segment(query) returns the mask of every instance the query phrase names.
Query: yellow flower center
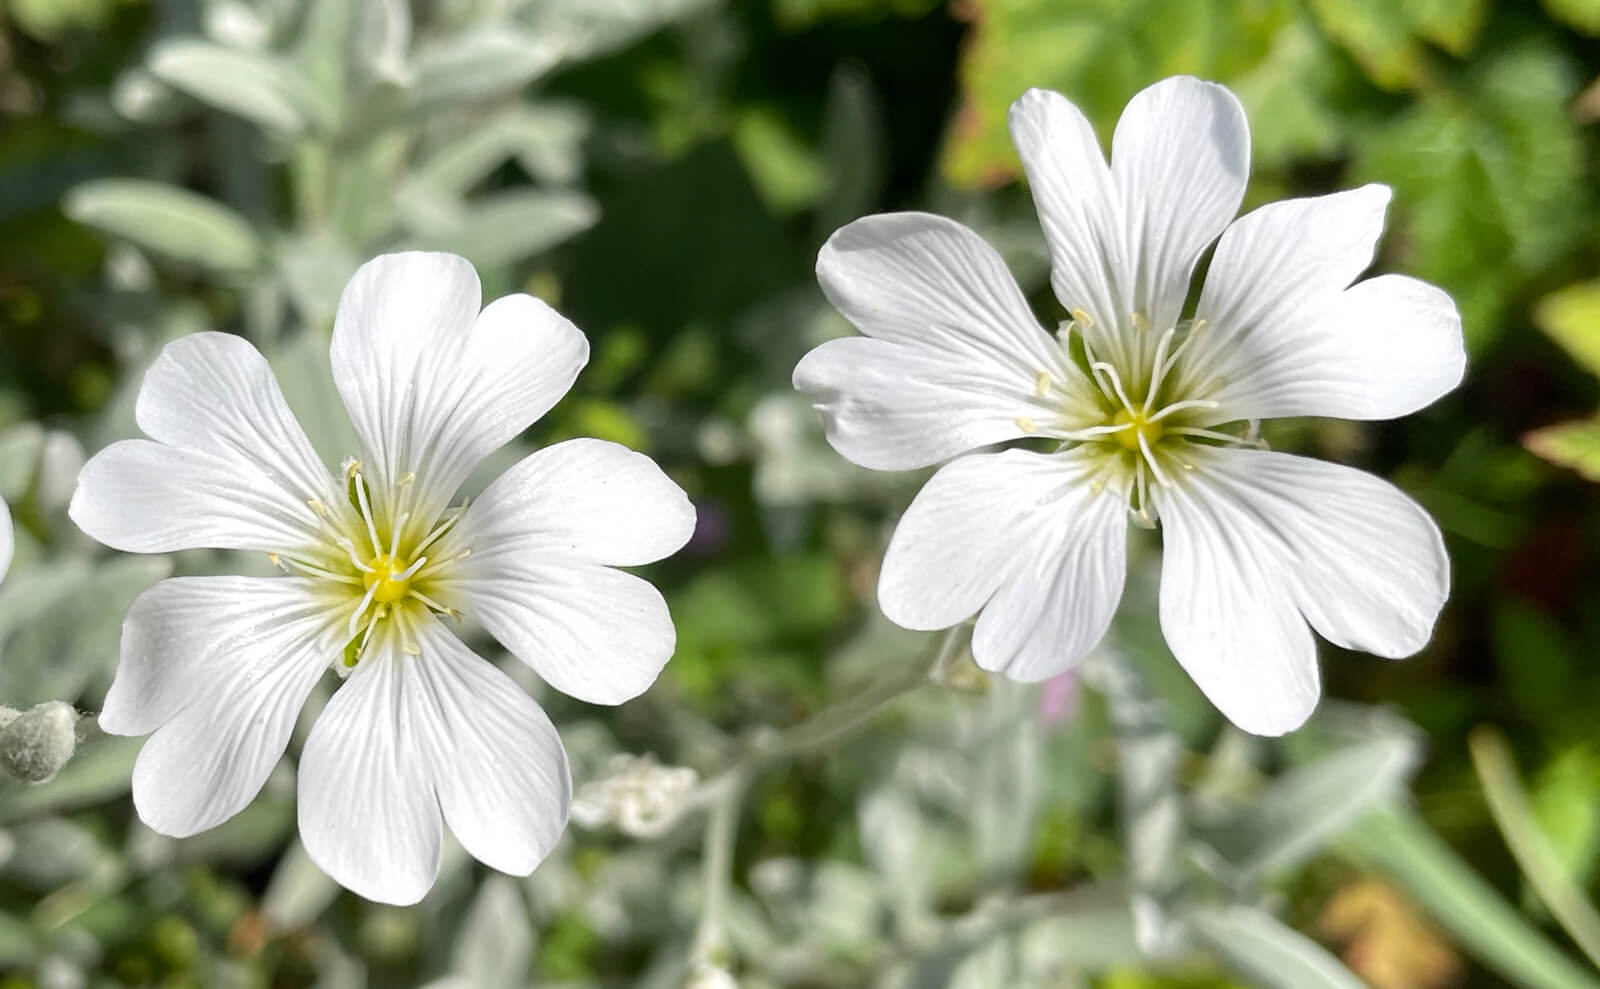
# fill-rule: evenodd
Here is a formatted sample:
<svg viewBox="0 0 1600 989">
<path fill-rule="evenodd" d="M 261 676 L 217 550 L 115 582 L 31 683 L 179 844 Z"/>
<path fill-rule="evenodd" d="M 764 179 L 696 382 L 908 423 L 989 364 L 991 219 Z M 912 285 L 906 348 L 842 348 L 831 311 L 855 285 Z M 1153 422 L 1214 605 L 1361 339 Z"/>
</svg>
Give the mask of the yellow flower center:
<svg viewBox="0 0 1600 989">
<path fill-rule="evenodd" d="M 1142 437 L 1146 444 L 1153 449 L 1161 438 L 1163 431 L 1162 422 L 1147 420 L 1143 413 L 1136 413 L 1126 407 L 1115 413 L 1111 420 L 1111 425 L 1128 427 L 1111 434 L 1112 438 L 1123 448 L 1130 451 L 1140 451 Z"/>
<path fill-rule="evenodd" d="M 362 574 L 364 587 L 372 592 L 372 600 L 379 604 L 390 604 L 403 599 L 411 592 L 411 566 L 388 555 L 379 555 L 367 561 L 371 570 Z"/>
</svg>

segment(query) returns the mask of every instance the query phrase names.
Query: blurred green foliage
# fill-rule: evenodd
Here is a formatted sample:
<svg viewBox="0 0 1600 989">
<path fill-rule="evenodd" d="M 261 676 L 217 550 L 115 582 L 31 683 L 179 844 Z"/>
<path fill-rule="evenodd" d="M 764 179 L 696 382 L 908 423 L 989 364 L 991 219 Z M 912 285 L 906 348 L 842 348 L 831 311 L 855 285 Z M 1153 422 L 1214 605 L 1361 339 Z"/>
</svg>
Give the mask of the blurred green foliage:
<svg viewBox="0 0 1600 989">
<path fill-rule="evenodd" d="M 1435 407 L 1398 424 L 1279 423 L 1273 441 L 1390 475 L 1441 520 L 1456 566 L 1455 590 L 1432 646 L 1403 665 L 1323 650 L 1329 708 L 1301 735 L 1270 745 L 1227 732 L 1170 659 L 1152 626 L 1155 556 L 1144 546 L 1114 642 L 1163 710 L 1155 791 L 1182 807 L 1150 904 L 1191 936 L 1175 957 L 1141 952 L 1121 882 L 1148 864 L 1129 860 L 1120 829 L 1116 706 L 1080 684 L 1021 689 L 961 667 L 846 740 L 760 773 L 739 821 L 726 928 L 740 985 L 1178 988 L 1356 985 L 1334 954 L 1376 989 L 1597 985 L 1523 881 L 1488 811 L 1465 742 L 1481 722 L 1503 728 L 1526 772 L 1529 811 L 1572 882 L 1593 897 L 1600 864 L 1600 610 L 1600 500 L 1600 297 L 1595 120 L 1600 120 L 1600 5 L 1588 0 L 553 0 L 0 0 L 0 488 L 19 522 L 17 563 L 0 592 L 0 699 L 13 706 L 59 697 L 92 711 L 108 683 L 126 602 L 160 576 L 262 566 L 216 554 L 116 560 L 74 532 L 63 511 L 84 454 L 132 432 L 132 401 L 144 366 L 169 338 L 206 328 L 241 332 L 270 354 L 320 453 L 334 462 L 353 442 L 326 379 L 326 338 L 343 281 L 370 254 L 414 245 L 459 251 L 479 265 L 488 295 L 531 290 L 559 306 L 590 335 L 595 356 L 570 397 L 482 476 L 543 441 L 594 434 L 649 451 L 692 493 L 702 524 L 688 550 L 650 575 L 669 592 L 679 652 L 652 693 L 613 712 L 545 695 L 583 784 L 623 750 L 715 773 L 741 743 L 810 716 L 929 647 L 878 618 L 871 588 L 888 529 L 921 478 L 862 472 L 832 454 L 788 377 L 801 353 L 849 328 L 824 305 L 810 272 L 817 247 L 836 226 L 878 209 L 930 208 L 970 222 L 1002 249 L 1041 312 L 1053 318 L 1039 233 L 1004 126 L 1007 104 L 1031 85 L 1062 89 L 1108 139 L 1122 104 L 1144 84 L 1185 71 L 1230 84 L 1251 115 L 1255 174 L 1247 205 L 1379 180 L 1397 191 L 1378 266 L 1439 282 L 1460 302 L 1472 359 L 1466 384 Z M 699 815 L 648 839 L 576 829 L 531 880 L 505 880 L 451 854 L 434 894 L 414 910 L 380 909 L 331 887 L 294 842 L 293 771 L 287 762 L 248 811 L 210 834 L 173 842 L 138 825 L 126 795 L 137 740 L 92 739 L 48 786 L 0 782 L 0 986 L 678 986 L 701 905 Z"/>
</svg>

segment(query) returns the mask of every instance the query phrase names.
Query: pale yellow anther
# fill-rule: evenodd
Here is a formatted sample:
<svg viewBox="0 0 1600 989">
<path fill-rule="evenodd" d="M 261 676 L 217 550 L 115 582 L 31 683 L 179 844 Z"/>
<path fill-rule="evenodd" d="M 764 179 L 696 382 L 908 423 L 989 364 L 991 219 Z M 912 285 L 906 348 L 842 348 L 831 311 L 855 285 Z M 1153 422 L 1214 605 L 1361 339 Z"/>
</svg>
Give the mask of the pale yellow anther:
<svg viewBox="0 0 1600 989">
<path fill-rule="evenodd" d="M 1016 417 L 1015 424 L 1023 431 L 1030 434 L 1037 432 L 1037 426 L 1033 419 L 1026 417 Z"/>
<path fill-rule="evenodd" d="M 1052 382 L 1052 377 L 1048 371 L 1042 370 L 1038 372 L 1036 379 L 1036 395 L 1041 398 L 1047 396 Z"/>
<path fill-rule="evenodd" d="M 409 486 L 415 482 L 416 476 L 414 472 L 404 472 L 396 480 L 397 487 L 405 487 Z"/>
<path fill-rule="evenodd" d="M 1131 315 L 1131 320 L 1134 330 L 1138 332 L 1143 332 L 1149 329 L 1149 322 L 1146 316 L 1140 311 L 1134 311 Z"/>
<path fill-rule="evenodd" d="M 1083 309 L 1076 308 L 1069 311 L 1074 321 L 1085 329 L 1094 326 L 1094 321 L 1090 315 Z"/>
<path fill-rule="evenodd" d="M 328 518 L 330 513 L 325 504 L 318 499 L 309 499 L 306 504 L 312 509 L 315 514 L 324 519 Z"/>
</svg>

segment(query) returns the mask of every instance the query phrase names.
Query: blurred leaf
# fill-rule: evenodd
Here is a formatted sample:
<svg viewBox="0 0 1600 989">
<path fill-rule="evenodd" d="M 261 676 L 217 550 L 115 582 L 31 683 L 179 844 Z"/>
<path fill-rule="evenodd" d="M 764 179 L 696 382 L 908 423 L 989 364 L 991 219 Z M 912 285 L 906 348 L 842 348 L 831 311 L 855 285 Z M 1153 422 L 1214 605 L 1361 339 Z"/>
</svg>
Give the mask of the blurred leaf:
<svg viewBox="0 0 1600 989">
<path fill-rule="evenodd" d="M 1175 781 L 1183 746 L 1168 724 L 1166 703 L 1149 686 L 1131 660 L 1104 649 L 1082 667 L 1085 679 L 1105 695 L 1110 714 L 1116 752 L 1121 828 L 1131 882 L 1134 923 L 1141 947 L 1157 957 L 1175 950 L 1181 938 L 1182 922 L 1173 912 L 1174 898 L 1184 877 L 1183 853 L 1186 831 L 1181 798 Z"/>
<path fill-rule="evenodd" d="M 1472 760 L 1495 821 L 1524 874 L 1557 921 L 1596 965 L 1600 967 L 1600 914 L 1571 879 L 1555 849 L 1541 831 L 1529 805 L 1508 747 L 1503 738 L 1493 729 L 1480 727 L 1468 738 Z"/>
<path fill-rule="evenodd" d="M 226 206 L 194 193 L 157 182 L 134 179 L 99 179 L 79 185 L 68 193 L 62 208 L 74 220 L 181 262 L 222 273 L 244 273 L 256 268 L 263 250 L 250 224 Z"/>
<path fill-rule="evenodd" d="M 589 58 L 617 49 L 670 22 L 687 16 L 711 5 L 712 0 L 524 0 L 522 14 L 531 31 L 555 46 L 564 60 Z"/>
<path fill-rule="evenodd" d="M 80 745 L 75 755 L 50 783 L 36 785 L 0 780 L 0 822 L 11 821 L 100 803 L 126 794 L 130 788 L 133 764 L 144 739 L 106 736 Z"/>
<path fill-rule="evenodd" d="M 1589 746 L 1577 746 L 1568 749 L 1549 762 L 1536 776 L 1530 787 L 1530 804 L 1539 829 L 1547 838 L 1567 874 L 1580 886 L 1587 886 L 1600 859 L 1600 756 Z"/>
<path fill-rule="evenodd" d="M 1419 86 L 1426 74 L 1426 51 L 1422 42 L 1431 42 L 1458 56 L 1468 54 L 1487 12 L 1487 0 L 1414 0 L 1404 3 L 1393 3 L 1388 0 L 1312 0 L 1311 7 L 1326 32 L 1350 52 L 1376 84 L 1391 90 Z"/>
<path fill-rule="evenodd" d="M 1590 231 L 1594 198 L 1585 179 L 1584 145 L 1564 110 L 1580 83 L 1569 56 L 1547 42 L 1526 41 L 1504 46 L 1474 64 L 1458 86 L 1427 94 L 1402 115 L 1359 131 L 1352 180 L 1390 183 L 1396 191 L 1389 245 L 1401 270 L 1438 284 L 1452 293 L 1461 311 L 1469 352 L 1480 352 L 1506 324 L 1501 317 L 1529 278 L 1574 248 Z"/>
<path fill-rule="evenodd" d="M 452 972 L 465 978 L 465 984 L 478 989 L 517 989 L 526 985 L 533 948 L 533 930 L 527 910 L 515 882 L 503 876 L 493 876 L 483 882 L 471 907 L 463 918 L 452 956 Z"/>
<path fill-rule="evenodd" d="M 1341 843 L 1359 860 L 1385 873 L 1404 889 L 1467 951 L 1516 985 L 1530 989 L 1600 989 L 1600 981 L 1565 956 L 1531 926 L 1416 816 L 1393 809 L 1376 812 L 1346 832 Z"/>
<path fill-rule="evenodd" d="M 973 23 L 973 34 L 961 63 L 962 105 L 946 144 L 941 169 L 950 181 L 961 186 L 997 185 L 1020 173 L 1011 145 L 1005 117 L 1010 103 L 1031 87 L 1056 89 L 1069 97 L 1106 138 L 1126 101 L 1139 89 L 1166 76 L 1185 73 L 1226 81 L 1259 65 L 1270 54 L 1278 32 L 1297 20 L 1297 5 L 1289 0 L 1261 0 L 1247 4 L 1216 0 L 975 0 L 962 6 Z M 1280 77 L 1276 83 L 1287 88 L 1296 84 Z"/>
<path fill-rule="evenodd" d="M 1523 438 L 1523 445 L 1536 455 L 1557 465 L 1571 469 L 1587 480 L 1600 482 L 1600 418 L 1547 426 L 1526 434 Z"/>
<path fill-rule="evenodd" d="M 124 556 L 111 558 L 86 571 L 74 564 L 32 570 L 31 578 L 8 582 L 0 593 L 5 609 L 0 625 L 5 661 L 0 667 L 0 695 L 10 704 L 32 704 L 54 699 L 72 701 L 78 698 L 88 684 L 108 675 L 115 665 L 124 613 L 138 594 L 171 572 L 171 560 L 164 556 Z"/>
<path fill-rule="evenodd" d="M 197 39 L 169 39 L 156 44 L 148 58 L 149 69 L 156 78 L 208 105 L 238 115 L 270 131 L 293 137 L 311 130 L 332 130 L 337 112 L 289 62 L 271 54 L 232 48 Z"/>
<path fill-rule="evenodd" d="M 410 90 L 412 105 L 425 109 L 476 104 L 514 92 L 545 73 L 558 62 L 560 52 L 551 39 L 500 24 L 486 23 L 466 32 L 422 48 L 416 59 L 416 76 Z"/>
<path fill-rule="evenodd" d="M 1208 835 L 1211 844 L 1243 873 L 1253 876 L 1298 865 L 1323 849 L 1337 835 L 1380 802 L 1403 791 L 1421 756 L 1417 744 L 1407 737 L 1389 737 L 1355 745 L 1293 769 L 1274 780 L 1268 788 Z"/>
<path fill-rule="evenodd" d="M 1271 915 L 1250 907 L 1236 905 L 1227 907 L 1201 907 L 1190 912 L 1188 919 L 1199 940 L 1239 971 L 1266 989 L 1365 989 L 1364 984 L 1317 943 L 1284 925 Z"/>
<path fill-rule="evenodd" d="M 1541 0 L 1543 7 L 1555 18 L 1567 24 L 1582 33 L 1592 36 L 1600 35 L 1600 0 Z"/>
<path fill-rule="evenodd" d="M 1533 314 L 1536 325 L 1563 347 L 1576 362 L 1595 375 L 1600 375 L 1600 279 L 1569 286 L 1538 301 Z"/>
<path fill-rule="evenodd" d="M 292 931 L 310 926 L 340 894 L 340 887 L 313 862 L 299 841 L 295 839 L 282 855 L 261 900 L 261 912 L 276 931 Z"/>
<path fill-rule="evenodd" d="M 738 115 L 732 129 L 732 141 L 753 180 L 769 208 L 780 214 L 809 206 L 822 194 L 828 182 L 827 172 L 811 148 L 793 131 L 777 109 L 769 105 L 755 105 L 744 108 Z"/>
<path fill-rule="evenodd" d="M 464 256 L 480 267 L 496 267 L 520 261 L 567 240 L 594 224 L 598 215 L 594 201 L 579 193 L 548 191 L 512 191 L 487 196 L 448 216 L 426 218 L 427 227 L 418 229 L 413 242 L 419 248 L 450 251 Z"/>
</svg>

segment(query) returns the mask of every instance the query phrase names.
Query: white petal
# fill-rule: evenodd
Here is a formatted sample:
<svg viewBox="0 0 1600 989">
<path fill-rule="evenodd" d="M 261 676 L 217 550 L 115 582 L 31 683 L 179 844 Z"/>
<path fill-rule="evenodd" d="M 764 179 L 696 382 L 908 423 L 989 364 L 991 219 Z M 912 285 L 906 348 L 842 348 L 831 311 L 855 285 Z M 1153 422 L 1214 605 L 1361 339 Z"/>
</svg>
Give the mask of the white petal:
<svg viewBox="0 0 1600 989">
<path fill-rule="evenodd" d="M 442 838 L 441 813 L 468 852 L 493 867 L 521 875 L 531 872 L 559 837 L 570 805 L 570 782 L 564 750 L 549 719 L 509 678 L 466 648 L 430 617 L 410 629 L 421 654 L 404 653 L 397 630 L 385 628 L 315 724 L 300 766 L 300 825 L 302 841 L 313 860 L 337 881 L 368 899 L 402 905 L 420 901 L 436 878 Z"/>
<path fill-rule="evenodd" d="M 474 501 L 459 525 L 438 545 L 437 556 L 449 557 L 469 547 L 477 554 L 507 554 L 545 559 L 566 558 L 616 566 L 636 566 L 660 560 L 682 547 L 693 533 L 696 512 L 683 491 L 648 457 L 615 443 L 593 439 L 574 439 L 534 452 L 506 471 Z"/>
<path fill-rule="evenodd" d="M 1129 237 L 1128 250 L 1136 277 L 1131 299 L 1157 330 L 1174 325 L 1188 295 L 1193 268 L 1203 251 L 1220 236 L 1240 208 L 1251 164 L 1248 121 L 1240 103 L 1226 87 L 1184 76 L 1163 80 L 1138 93 L 1125 108 L 1114 133 L 1111 162 L 1112 178 L 1121 195 Z"/>
<path fill-rule="evenodd" d="M 363 443 L 364 467 L 371 472 L 380 514 L 397 510 L 386 501 L 403 475 L 416 475 L 411 506 L 415 525 L 429 525 L 477 463 L 531 425 L 564 395 L 588 359 L 588 344 L 581 331 L 541 301 L 525 295 L 506 296 L 480 311 L 479 279 L 468 261 L 453 255 L 414 252 L 382 256 L 362 266 L 345 289 L 336 318 L 331 355 L 335 380 Z"/>
<path fill-rule="evenodd" d="M 1387 275 L 1349 286 L 1371 263 L 1391 192 L 1382 185 L 1369 185 L 1348 192 L 1269 204 L 1241 218 L 1222 236 L 1195 314 L 1208 325 L 1190 344 L 1177 371 L 1176 392 L 1204 395 L 1220 403 L 1217 421 L 1308 415 L 1361 419 L 1391 418 L 1424 407 L 1460 382 L 1465 362 L 1460 320 L 1452 300 L 1440 290 L 1408 278 Z"/>
<path fill-rule="evenodd" d="M 1216 706 L 1238 726 L 1256 734 L 1277 735 L 1299 727 L 1314 709 L 1319 692 L 1314 643 L 1306 622 L 1335 644 L 1393 658 L 1411 655 L 1425 644 L 1449 590 L 1449 564 L 1438 528 L 1417 504 L 1384 480 L 1346 467 L 1273 452 L 1197 448 L 1188 455 L 1195 468 L 1183 474 L 1182 483 L 1156 492 L 1165 540 L 1160 612 L 1164 633 L 1176 657 Z"/>
<path fill-rule="evenodd" d="M 811 395 L 823 415 L 829 441 L 846 459 L 873 469 L 903 469 L 929 465 L 978 447 L 1028 434 L 1030 420 L 1042 425 L 1060 415 L 1060 401 L 1046 401 L 1037 395 L 1041 372 L 1049 372 L 1056 383 L 1081 376 L 1064 361 L 1059 347 L 1037 322 L 1000 255 L 972 231 L 951 220 L 920 212 L 868 216 L 837 231 L 820 252 L 816 271 L 827 298 L 867 337 L 829 341 L 808 354 L 794 370 L 794 387 Z"/>
<path fill-rule="evenodd" d="M 1131 258 L 1126 255 L 1126 224 L 1119 195 L 1092 125 L 1070 101 L 1054 91 L 1033 88 L 1022 95 L 1010 108 L 1008 119 L 1011 137 L 1025 171 L 1051 256 L 1053 291 L 1067 310 L 1083 310 L 1093 320 L 1088 332 L 1097 336 L 1128 316 L 1135 306 L 1132 299 Z"/>
<path fill-rule="evenodd" d="M 118 670 L 100 716 L 100 727 L 113 734 L 134 735 L 155 732 L 141 750 L 133 774 L 133 797 L 142 821 L 161 833 L 184 837 L 217 826 L 250 803 L 282 755 L 306 696 L 342 647 L 340 615 L 313 582 L 292 578 L 194 577 L 163 580 L 137 598 L 126 617 Z"/>
<path fill-rule="evenodd" d="M 436 771 L 421 736 L 439 727 L 426 721 L 429 706 L 419 695 L 423 682 L 417 670 L 419 658 L 403 654 L 392 628 L 375 635 L 358 665 L 317 718 L 300 758 L 298 782 L 298 817 L 301 840 L 309 856 L 328 875 L 347 888 L 371 900 L 399 905 L 415 904 L 428 892 L 437 876 L 442 840 L 441 814 L 433 788 Z"/>
<path fill-rule="evenodd" d="M 1365 421 L 1397 418 L 1427 406 L 1456 387 L 1464 376 L 1466 361 L 1460 316 L 1451 297 L 1435 286 L 1401 275 L 1384 275 L 1362 281 L 1328 300 L 1320 314 L 1300 313 L 1301 319 L 1265 320 L 1203 373 L 1222 382 L 1220 387 L 1208 388 L 1200 375 L 1192 378 L 1219 407 L 1208 415 L 1216 421 L 1316 415 Z"/>
<path fill-rule="evenodd" d="M 467 852 L 493 868 L 519 876 L 530 874 L 550 851 L 564 830 L 571 801 L 571 781 L 566 755 L 556 729 L 542 709 L 502 671 L 469 650 L 436 620 L 429 620 L 418 630 L 422 655 L 414 660 L 415 670 L 427 685 L 423 696 L 432 703 L 439 731 L 424 733 L 436 773 L 435 786 L 446 823 Z"/>
<path fill-rule="evenodd" d="M 318 458 L 287 405 L 265 359 L 249 342 L 229 334 L 197 333 L 169 343 L 145 376 L 137 404 L 138 425 L 156 442 L 133 440 L 114 444 L 92 457 L 83 469 L 68 512 L 76 524 L 98 541 L 127 552 L 164 552 L 196 547 L 287 551 L 316 541 L 317 517 L 309 503 L 316 499 L 336 511 L 344 500 L 326 466 Z"/>
<path fill-rule="evenodd" d="M 15 547 L 15 538 L 13 522 L 8 505 L 0 498 L 0 580 L 4 577 L 8 571 L 13 558 Z"/>
<path fill-rule="evenodd" d="M 476 552 L 453 571 L 450 579 L 430 585 L 429 594 L 480 623 L 503 645 L 559 691 L 589 703 L 615 705 L 636 697 L 654 682 L 675 649 L 675 630 L 664 599 L 649 582 L 627 573 L 584 561 L 519 555 L 512 546 Z"/>
<path fill-rule="evenodd" d="M 974 634 L 973 655 L 979 665 L 1022 681 L 1042 680 L 1072 666 L 1103 637 L 1120 598 L 1125 575 L 1126 500 L 1119 494 L 1092 486 L 1093 466 L 1075 453 L 1045 455 L 1017 450 L 964 457 L 940 469 L 918 495 L 897 526 L 880 574 L 879 602 L 886 616 L 903 627 L 929 630 L 953 626 L 981 610 Z"/>
</svg>

